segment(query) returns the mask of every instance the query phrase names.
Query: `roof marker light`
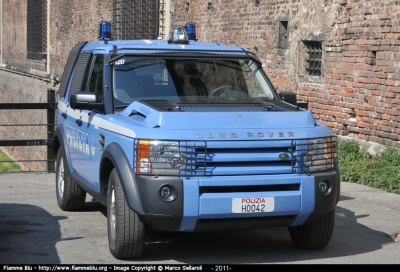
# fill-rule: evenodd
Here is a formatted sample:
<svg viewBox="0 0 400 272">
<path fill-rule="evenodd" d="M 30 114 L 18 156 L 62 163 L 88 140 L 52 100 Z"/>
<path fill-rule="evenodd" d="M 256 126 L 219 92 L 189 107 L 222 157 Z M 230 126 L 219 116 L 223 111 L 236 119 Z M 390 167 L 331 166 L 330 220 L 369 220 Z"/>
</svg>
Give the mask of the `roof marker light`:
<svg viewBox="0 0 400 272">
<path fill-rule="evenodd" d="M 99 40 L 103 40 L 105 41 L 112 40 L 111 31 L 111 22 L 103 21 L 100 22 L 99 36 Z"/>
<path fill-rule="evenodd" d="M 185 26 L 186 31 L 188 35 L 188 40 L 191 40 L 196 41 L 196 25 L 193 23 L 186 23 Z"/>
<path fill-rule="evenodd" d="M 181 26 L 174 26 L 169 33 L 168 43 L 181 44 L 188 44 L 189 42 L 187 33 L 185 29 Z"/>
</svg>

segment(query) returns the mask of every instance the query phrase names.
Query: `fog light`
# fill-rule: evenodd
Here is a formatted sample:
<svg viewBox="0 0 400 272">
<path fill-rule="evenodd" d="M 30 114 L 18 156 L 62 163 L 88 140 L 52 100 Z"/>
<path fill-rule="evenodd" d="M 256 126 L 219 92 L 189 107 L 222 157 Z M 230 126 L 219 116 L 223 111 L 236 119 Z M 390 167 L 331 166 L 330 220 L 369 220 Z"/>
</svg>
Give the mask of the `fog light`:
<svg viewBox="0 0 400 272">
<path fill-rule="evenodd" d="M 160 193 L 161 197 L 166 198 L 168 198 L 171 194 L 171 190 L 166 186 L 165 186 L 160 189 Z"/>
<path fill-rule="evenodd" d="M 321 193 L 321 194 L 326 195 L 330 193 L 331 189 L 330 182 L 327 180 L 323 180 L 319 182 L 319 189 Z"/>
<path fill-rule="evenodd" d="M 176 199 L 177 195 L 178 194 L 176 188 L 168 184 L 165 184 L 160 187 L 159 192 L 160 199 L 166 202 L 170 202 Z"/>
</svg>

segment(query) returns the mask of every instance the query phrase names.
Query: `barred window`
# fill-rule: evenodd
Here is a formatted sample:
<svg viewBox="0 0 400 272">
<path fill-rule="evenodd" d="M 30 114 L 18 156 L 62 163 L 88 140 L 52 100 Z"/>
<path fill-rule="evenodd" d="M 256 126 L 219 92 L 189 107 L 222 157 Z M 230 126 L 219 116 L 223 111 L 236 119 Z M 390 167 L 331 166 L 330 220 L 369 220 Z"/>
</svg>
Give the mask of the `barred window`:
<svg viewBox="0 0 400 272">
<path fill-rule="evenodd" d="M 305 71 L 306 69 L 308 75 L 315 76 L 321 76 L 322 74 L 322 43 L 317 41 L 304 41 L 304 44 L 306 48 L 307 57 L 306 58 L 306 64 Z"/>
<path fill-rule="evenodd" d="M 39 60 L 46 59 L 47 43 L 47 0 L 28 0 L 27 3 L 27 58 L 30 59 Z"/>
<path fill-rule="evenodd" d="M 114 0 L 113 13 L 113 25 L 114 39 L 122 40 L 133 39 L 156 39 L 162 34 L 160 28 L 160 12 L 163 14 L 164 0 L 161 0 L 161 5 L 159 0 Z"/>
</svg>

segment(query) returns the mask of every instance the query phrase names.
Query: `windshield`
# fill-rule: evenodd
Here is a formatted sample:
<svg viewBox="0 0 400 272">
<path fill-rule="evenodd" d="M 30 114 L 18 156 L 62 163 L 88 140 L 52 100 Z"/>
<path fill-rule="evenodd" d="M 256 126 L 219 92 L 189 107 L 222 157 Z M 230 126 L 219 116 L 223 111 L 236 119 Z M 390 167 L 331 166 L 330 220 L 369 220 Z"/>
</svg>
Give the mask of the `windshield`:
<svg viewBox="0 0 400 272">
<path fill-rule="evenodd" d="M 254 101 L 255 99 L 270 100 L 275 99 L 272 87 L 262 73 L 258 65 L 251 59 L 230 60 L 192 59 L 139 58 L 131 56 L 126 56 L 114 62 L 113 75 L 113 84 L 114 106 L 121 107 L 137 100 L 152 99 L 166 99 L 174 102 L 195 103 L 232 102 L 237 103 Z"/>
</svg>

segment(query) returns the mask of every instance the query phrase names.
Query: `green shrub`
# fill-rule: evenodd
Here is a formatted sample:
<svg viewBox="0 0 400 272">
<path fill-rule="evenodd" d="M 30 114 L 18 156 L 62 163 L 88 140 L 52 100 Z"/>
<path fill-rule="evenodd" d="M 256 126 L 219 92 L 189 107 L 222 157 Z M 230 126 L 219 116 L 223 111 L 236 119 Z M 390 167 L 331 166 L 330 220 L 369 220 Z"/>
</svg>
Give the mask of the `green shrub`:
<svg viewBox="0 0 400 272">
<path fill-rule="evenodd" d="M 350 141 L 338 140 L 338 152 L 340 173 L 342 181 L 364 184 L 373 187 L 382 189 L 392 193 L 400 193 L 400 153 L 399 149 L 390 146 L 386 147 L 384 151 L 372 157 L 366 150 L 362 149 L 357 141 Z"/>
<path fill-rule="evenodd" d="M 17 164 L 11 161 L 11 160 L 7 155 L 0 150 L 0 161 L 9 161 L 11 162 L 0 162 L 0 173 L 7 172 L 11 172 L 20 171 L 22 170 L 20 166 Z"/>
</svg>

